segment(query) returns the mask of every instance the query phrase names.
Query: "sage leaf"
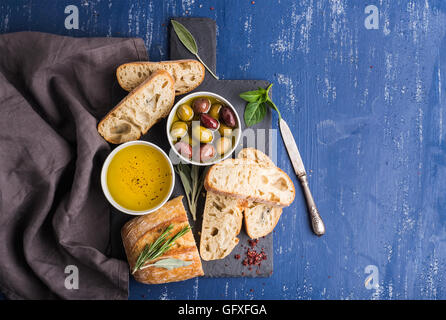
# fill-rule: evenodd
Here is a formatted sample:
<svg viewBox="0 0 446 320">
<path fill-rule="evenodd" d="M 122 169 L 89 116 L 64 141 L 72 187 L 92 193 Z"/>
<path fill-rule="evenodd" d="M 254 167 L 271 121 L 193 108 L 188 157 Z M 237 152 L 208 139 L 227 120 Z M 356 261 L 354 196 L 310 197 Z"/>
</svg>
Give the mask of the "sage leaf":
<svg viewBox="0 0 446 320">
<path fill-rule="evenodd" d="M 186 193 L 190 193 L 192 191 L 192 187 L 189 180 L 190 180 L 190 176 L 189 178 L 183 171 L 177 171 L 177 172 L 179 175 L 183 185 L 183 187 Z"/>
<path fill-rule="evenodd" d="M 191 166 L 181 163 L 180 163 L 174 168 L 180 177 L 184 189 L 190 212 L 194 221 L 196 220 L 196 208 L 200 192 L 202 190 L 205 172 L 200 175 L 200 168 L 197 166 Z"/>
<path fill-rule="evenodd" d="M 219 79 L 213 72 L 202 60 L 199 56 L 198 53 L 198 49 L 197 44 L 193 35 L 189 32 L 185 26 L 178 22 L 174 20 L 170 20 L 173 26 L 175 32 L 182 43 L 204 66 L 213 77 L 218 80 Z"/>
<path fill-rule="evenodd" d="M 195 39 L 192 35 L 186 28 L 185 26 L 178 22 L 174 20 L 171 20 L 174 30 L 180 40 L 183 44 L 192 54 L 196 55 L 198 54 L 198 50 L 197 45 Z"/>
<path fill-rule="evenodd" d="M 165 258 L 167 259 L 162 259 L 152 264 L 145 265 L 140 269 L 144 269 L 150 267 L 155 267 L 164 268 L 170 270 L 181 267 L 189 266 L 194 262 L 192 261 L 184 261 L 179 259 L 171 258 Z"/>
<path fill-rule="evenodd" d="M 244 115 L 244 119 L 247 126 L 251 126 L 262 121 L 266 114 L 266 108 L 265 103 L 255 101 L 257 102 L 252 102 L 248 103 L 245 109 Z"/>
</svg>

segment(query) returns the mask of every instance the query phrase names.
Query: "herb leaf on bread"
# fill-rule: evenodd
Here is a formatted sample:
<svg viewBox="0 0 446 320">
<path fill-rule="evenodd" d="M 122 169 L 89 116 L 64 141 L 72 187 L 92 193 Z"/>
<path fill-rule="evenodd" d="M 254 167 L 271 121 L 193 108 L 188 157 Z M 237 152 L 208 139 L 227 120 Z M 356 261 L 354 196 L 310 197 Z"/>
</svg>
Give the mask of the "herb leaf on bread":
<svg viewBox="0 0 446 320">
<path fill-rule="evenodd" d="M 165 258 L 167 259 L 163 259 L 159 260 L 152 264 L 147 264 L 143 266 L 140 268 L 141 270 L 149 267 L 153 267 L 164 268 L 170 270 L 180 267 L 188 266 L 194 262 L 192 261 L 185 261 L 180 259 L 170 258 Z"/>
<path fill-rule="evenodd" d="M 265 103 L 260 103 L 257 101 L 253 101 L 255 102 L 249 102 L 245 108 L 244 119 L 247 126 L 251 126 L 262 121 L 266 114 L 267 109 Z"/>
</svg>

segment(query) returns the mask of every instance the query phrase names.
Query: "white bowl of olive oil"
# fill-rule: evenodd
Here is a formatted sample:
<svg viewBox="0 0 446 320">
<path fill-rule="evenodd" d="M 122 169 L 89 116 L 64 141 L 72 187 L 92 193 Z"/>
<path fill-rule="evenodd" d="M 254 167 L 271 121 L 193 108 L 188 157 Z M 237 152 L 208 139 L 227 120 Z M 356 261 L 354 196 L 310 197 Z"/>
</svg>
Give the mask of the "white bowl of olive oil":
<svg viewBox="0 0 446 320">
<path fill-rule="evenodd" d="M 101 173 L 101 185 L 105 196 L 110 203 L 117 209 L 127 214 L 134 215 L 142 215 L 150 213 L 162 207 L 170 197 L 174 188 L 175 178 L 174 171 L 172 163 L 166 153 L 155 144 L 144 141 L 132 141 L 123 144 L 113 150 L 106 159 L 103 165 Z"/>
</svg>

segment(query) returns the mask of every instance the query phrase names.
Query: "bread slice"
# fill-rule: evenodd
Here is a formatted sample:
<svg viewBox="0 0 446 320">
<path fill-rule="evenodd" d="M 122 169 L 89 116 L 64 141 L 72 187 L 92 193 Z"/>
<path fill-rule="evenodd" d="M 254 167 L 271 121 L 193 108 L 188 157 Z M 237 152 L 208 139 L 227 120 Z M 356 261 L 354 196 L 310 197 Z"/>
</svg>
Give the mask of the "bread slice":
<svg viewBox="0 0 446 320">
<path fill-rule="evenodd" d="M 282 213 L 282 207 L 276 207 L 254 202 L 250 202 L 243 208 L 243 212 L 246 232 L 250 238 L 255 239 L 265 236 L 272 232 L 279 220 Z"/>
<path fill-rule="evenodd" d="M 239 239 L 236 237 L 240 232 L 243 218 L 242 209 L 239 205 L 237 199 L 221 195 L 216 194 L 212 192 L 207 192 L 205 207 L 203 217 L 200 245 L 200 255 L 202 259 L 207 261 L 211 260 L 222 259 L 228 255 L 238 243 Z"/>
<path fill-rule="evenodd" d="M 243 206 L 244 223 L 246 232 L 250 238 L 255 239 L 265 236 L 273 231 L 279 220 L 282 213 L 282 207 L 276 207 L 254 202 L 245 202 Z M 244 148 L 239 152 L 238 157 L 239 158 L 251 159 L 264 166 L 275 166 L 274 162 L 264 153 L 254 148 Z"/>
<path fill-rule="evenodd" d="M 265 166 L 258 163 L 257 161 L 249 159 L 228 159 L 214 165 L 209 169 L 204 182 L 204 185 L 207 191 L 211 191 L 216 193 L 250 201 L 258 202 L 273 206 L 285 207 L 290 205 L 293 201 L 295 196 L 295 191 L 293 183 L 286 173 L 274 166 Z"/>
<path fill-rule="evenodd" d="M 191 91 L 200 85 L 204 79 L 205 73 L 205 68 L 199 61 L 187 59 L 181 60 L 155 62 L 135 62 L 123 64 L 117 68 L 116 74 L 119 84 L 124 90 L 131 91 L 158 70 L 163 70 L 168 72 L 173 78 L 175 82 L 175 95 L 180 95 Z"/>
<path fill-rule="evenodd" d="M 237 158 L 243 159 L 248 159 L 253 160 L 262 165 L 267 166 L 271 166 L 275 167 L 275 165 L 273 161 L 264 153 L 257 149 L 253 148 L 244 148 L 238 153 Z"/>
<path fill-rule="evenodd" d="M 105 139 L 111 143 L 118 144 L 125 142 L 139 139 L 144 134 L 158 121 L 162 118 L 168 115 L 173 105 L 175 97 L 174 84 L 173 78 L 166 71 L 160 70 L 155 72 L 128 95 L 98 123 L 98 131 Z"/>
</svg>

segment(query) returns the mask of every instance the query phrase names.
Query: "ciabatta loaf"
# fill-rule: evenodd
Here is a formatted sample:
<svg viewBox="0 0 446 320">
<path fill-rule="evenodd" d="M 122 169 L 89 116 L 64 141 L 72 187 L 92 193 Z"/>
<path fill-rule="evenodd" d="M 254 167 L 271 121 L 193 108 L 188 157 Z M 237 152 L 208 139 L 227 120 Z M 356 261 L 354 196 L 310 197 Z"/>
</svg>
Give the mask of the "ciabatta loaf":
<svg viewBox="0 0 446 320">
<path fill-rule="evenodd" d="M 276 207 L 254 202 L 243 202 L 243 212 L 246 232 L 250 238 L 256 239 L 265 236 L 273 231 L 279 220 L 282 213 L 282 207 Z M 240 158 L 251 159 L 263 166 L 275 167 L 274 162 L 264 153 L 254 148 L 244 148 L 239 153 L 237 157 Z"/>
<path fill-rule="evenodd" d="M 214 165 L 209 169 L 205 179 L 204 185 L 207 191 L 229 196 L 250 201 L 258 202 L 273 206 L 284 207 L 288 206 L 293 202 L 295 195 L 294 185 L 288 175 L 278 168 L 274 166 L 263 166 L 254 160 L 248 159 L 228 159 Z"/>
<path fill-rule="evenodd" d="M 178 95 L 184 94 L 191 91 L 200 85 L 204 79 L 205 73 L 205 68 L 199 61 L 187 59 L 189 60 L 180 60 L 156 62 L 134 62 L 124 64 L 118 67 L 116 73 L 119 84 L 124 90 L 131 91 L 158 70 L 163 70 L 168 72 L 173 78 L 175 82 L 175 94 Z"/>
<path fill-rule="evenodd" d="M 165 71 L 159 70 L 154 73 L 127 96 L 98 123 L 98 132 L 109 142 L 116 144 L 139 139 L 144 134 L 158 121 L 168 115 L 173 105 L 175 97 L 174 84 L 173 78 Z"/>
<path fill-rule="evenodd" d="M 202 226 L 200 245 L 200 254 L 203 260 L 211 260 L 222 259 L 230 254 L 239 241 L 237 237 L 241 227 L 244 215 L 245 227 L 248 236 L 254 239 L 262 237 L 272 232 L 278 221 L 282 212 L 282 208 L 222 195 L 209 191 L 207 193 Z M 275 167 L 273 162 L 265 153 L 253 148 L 244 148 L 238 155 L 239 158 L 245 158 L 256 162 L 260 165 L 267 167 Z"/>
<path fill-rule="evenodd" d="M 123 226 L 121 233 L 124 247 L 131 270 L 133 269 L 140 254 L 146 245 L 151 245 L 169 225 L 173 225 L 171 232 L 171 236 L 175 235 L 184 227 L 189 225 L 187 215 L 180 196 L 168 202 L 162 207 L 154 212 L 132 219 Z M 175 268 L 170 270 L 160 267 L 153 266 L 138 270 L 134 274 L 135 279 L 140 282 L 150 284 L 156 284 L 186 280 L 194 277 L 204 275 L 202 265 L 192 232 L 190 231 L 175 241 L 174 245 L 161 256 L 147 263 L 152 264 L 159 260 L 169 258 L 179 259 L 185 261 L 191 261 L 191 265 Z"/>
<path fill-rule="evenodd" d="M 202 228 L 200 242 L 200 254 L 202 259 L 207 261 L 211 260 L 222 259 L 228 255 L 239 242 L 237 236 L 241 230 L 243 216 L 242 209 L 239 205 L 237 199 L 221 195 L 216 194 L 212 192 L 207 192 L 205 207 L 203 217 Z"/>
</svg>

